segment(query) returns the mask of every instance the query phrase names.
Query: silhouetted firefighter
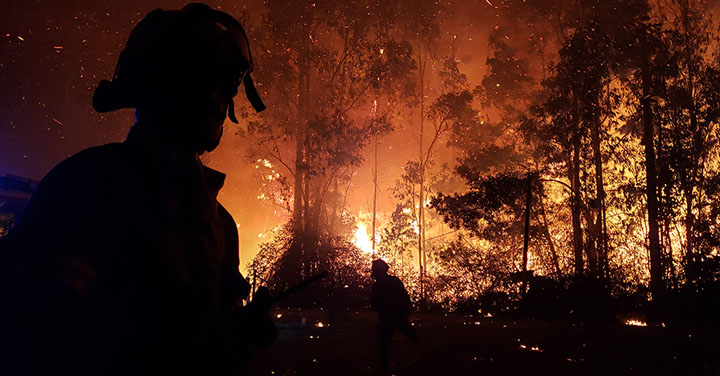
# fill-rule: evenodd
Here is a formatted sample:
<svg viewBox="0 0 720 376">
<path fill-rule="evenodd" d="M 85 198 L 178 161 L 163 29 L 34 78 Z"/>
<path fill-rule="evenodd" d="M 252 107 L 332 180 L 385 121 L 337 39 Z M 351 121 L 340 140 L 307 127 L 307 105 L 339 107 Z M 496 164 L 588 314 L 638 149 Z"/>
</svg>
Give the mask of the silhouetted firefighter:
<svg viewBox="0 0 720 376">
<path fill-rule="evenodd" d="M 0 364 L 3 374 L 114 375 L 236 375 L 246 372 L 248 334 L 242 328 L 254 327 L 255 342 L 270 343 L 275 333 L 267 314 L 270 302 L 259 297 L 250 312 L 235 313 L 239 301 L 247 296 L 250 287 L 238 270 L 238 238 L 234 220 L 216 198 L 226 175 L 202 165 L 198 156 L 217 147 L 227 115 L 235 123 L 233 98 L 243 83 L 247 97 L 258 112 L 265 109 L 248 74 L 253 70 L 247 37 L 241 25 L 231 16 L 201 4 L 191 4 L 178 11 L 151 11 L 133 30 L 121 55 L 112 81 L 102 81 L 94 94 L 93 107 L 100 112 L 135 107 L 137 120 L 124 142 L 89 148 L 58 164 L 40 183 L 17 226 L 1 243 L 3 289 L 2 293 L 4 360 Z"/>
<path fill-rule="evenodd" d="M 379 259 L 373 261 L 371 269 L 375 281 L 372 286 L 371 301 L 372 308 L 377 312 L 379 321 L 379 330 L 378 337 L 382 369 L 385 374 L 390 374 L 389 358 L 392 336 L 395 330 L 412 339 L 417 340 L 417 334 L 408 321 L 412 307 L 410 298 L 403 284 L 399 278 L 387 274 L 389 267 L 385 261 Z"/>
</svg>

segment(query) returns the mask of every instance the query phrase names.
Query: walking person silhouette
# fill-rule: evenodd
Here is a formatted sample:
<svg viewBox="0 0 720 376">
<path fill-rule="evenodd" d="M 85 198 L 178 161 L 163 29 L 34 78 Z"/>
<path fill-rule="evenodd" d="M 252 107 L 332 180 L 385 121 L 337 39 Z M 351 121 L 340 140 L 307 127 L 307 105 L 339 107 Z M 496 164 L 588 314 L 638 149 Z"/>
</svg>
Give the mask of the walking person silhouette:
<svg viewBox="0 0 720 376">
<path fill-rule="evenodd" d="M 389 358 L 393 333 L 397 331 L 411 339 L 418 340 L 417 334 L 409 322 L 412 305 L 410 298 L 402 282 L 398 277 L 388 274 L 389 266 L 385 261 L 378 259 L 372 262 L 371 272 L 375 281 L 372 286 L 371 297 L 371 306 L 377 312 L 379 323 L 378 340 L 382 370 L 383 374 L 390 374 Z"/>
</svg>

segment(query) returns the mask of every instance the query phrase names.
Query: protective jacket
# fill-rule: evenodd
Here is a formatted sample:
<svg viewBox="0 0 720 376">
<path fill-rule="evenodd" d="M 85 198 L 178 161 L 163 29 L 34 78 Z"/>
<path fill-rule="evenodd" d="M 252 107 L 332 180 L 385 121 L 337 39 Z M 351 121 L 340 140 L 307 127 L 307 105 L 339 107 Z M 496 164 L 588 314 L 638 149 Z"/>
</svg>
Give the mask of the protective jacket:
<svg viewBox="0 0 720 376">
<path fill-rule="evenodd" d="M 194 154 L 176 152 L 148 127 L 135 125 L 124 143 L 110 144 L 85 150 L 61 162 L 42 180 L 16 227 L 1 243 L 4 317 L 6 354 L 22 374 L 129 374 L 206 375 L 231 374 L 237 367 L 232 344 L 233 328 L 231 313 L 234 303 L 248 294 L 249 286 L 238 270 L 238 241 L 235 221 L 216 199 L 225 175 L 202 165 Z"/>
<path fill-rule="evenodd" d="M 393 321 L 398 319 L 405 320 L 409 317 L 411 309 L 411 300 L 401 280 L 394 276 L 385 274 L 378 277 L 372 286 L 371 297 L 371 306 L 378 314 L 380 321 L 387 320 Z"/>
</svg>

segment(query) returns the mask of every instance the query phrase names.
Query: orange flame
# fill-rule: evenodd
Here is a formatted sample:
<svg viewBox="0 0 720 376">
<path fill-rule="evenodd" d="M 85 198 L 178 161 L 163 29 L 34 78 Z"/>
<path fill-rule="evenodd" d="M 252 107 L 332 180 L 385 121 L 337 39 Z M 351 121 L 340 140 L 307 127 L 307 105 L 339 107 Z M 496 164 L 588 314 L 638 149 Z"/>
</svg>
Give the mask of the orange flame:
<svg viewBox="0 0 720 376">
<path fill-rule="evenodd" d="M 367 226 L 363 223 L 358 223 L 357 227 L 354 233 L 354 237 L 353 242 L 360 250 L 366 253 L 372 254 L 373 252 L 372 246 L 372 242 L 367 232 Z"/>
</svg>

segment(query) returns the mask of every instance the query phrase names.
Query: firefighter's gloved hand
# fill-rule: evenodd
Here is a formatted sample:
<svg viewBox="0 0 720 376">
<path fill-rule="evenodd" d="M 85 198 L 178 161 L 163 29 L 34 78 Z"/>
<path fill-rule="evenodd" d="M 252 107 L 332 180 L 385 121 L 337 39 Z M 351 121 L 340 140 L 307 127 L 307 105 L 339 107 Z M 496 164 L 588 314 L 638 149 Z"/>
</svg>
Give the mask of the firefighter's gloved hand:
<svg viewBox="0 0 720 376">
<path fill-rule="evenodd" d="M 254 346 L 262 348 L 269 346 L 277 337 L 278 333 L 270 314 L 271 303 L 269 291 L 265 287 L 260 287 L 256 292 L 251 303 L 236 312 L 235 319 L 235 325 L 237 329 L 237 336 L 247 346 Z"/>
<path fill-rule="evenodd" d="M 268 289 L 264 287 L 259 287 L 255 293 L 252 300 L 252 305 L 256 305 L 257 308 L 265 310 L 268 314 L 271 307 L 270 295 Z"/>
</svg>

